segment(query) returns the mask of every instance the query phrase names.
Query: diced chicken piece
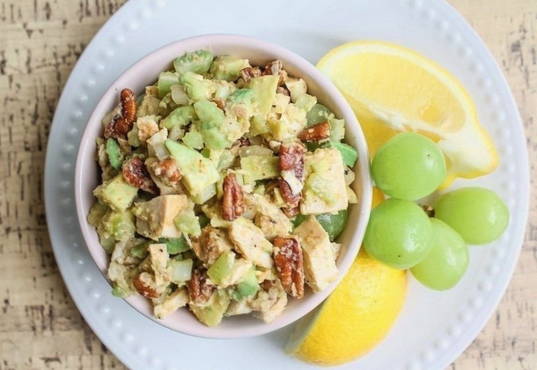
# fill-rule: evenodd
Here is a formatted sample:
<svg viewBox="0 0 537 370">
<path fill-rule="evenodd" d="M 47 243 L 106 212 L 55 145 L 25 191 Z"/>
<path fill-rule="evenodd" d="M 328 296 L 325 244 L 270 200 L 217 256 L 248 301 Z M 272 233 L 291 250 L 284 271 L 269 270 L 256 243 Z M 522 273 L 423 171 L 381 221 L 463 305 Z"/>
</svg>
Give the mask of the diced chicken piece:
<svg viewBox="0 0 537 370">
<path fill-rule="evenodd" d="M 328 235 L 314 216 L 310 216 L 294 230 L 294 234 L 299 238 L 303 251 L 305 279 L 308 285 L 316 292 L 320 291 L 327 287 L 330 283 L 336 280 L 338 275 L 338 270 L 335 261 L 334 251 Z"/>
<path fill-rule="evenodd" d="M 306 179 L 303 194 L 303 199 L 301 203 L 301 214 L 312 214 L 333 213 L 348 208 L 348 196 L 344 173 L 345 168 L 343 162 L 342 157 L 338 150 L 333 148 L 323 148 L 317 150 L 313 153 L 306 155 L 305 162 Z"/>
<path fill-rule="evenodd" d="M 255 316 L 261 319 L 265 322 L 271 322 L 282 313 L 288 303 L 287 295 L 278 279 L 268 290 L 260 289 L 255 298 L 249 304 L 253 311 Z"/>
<path fill-rule="evenodd" d="M 176 238 L 181 236 L 181 232 L 175 227 L 174 220 L 178 213 L 188 206 L 188 198 L 184 195 L 162 195 L 152 199 L 149 201 L 137 203 L 133 212 L 136 217 L 136 230 L 139 234 L 154 240 L 161 238 Z"/>
<path fill-rule="evenodd" d="M 248 300 L 244 299 L 245 300 L 237 301 L 232 300 L 225 314 L 226 317 L 238 315 L 248 314 L 252 312 L 252 309 L 249 304 Z"/>
<path fill-rule="evenodd" d="M 223 252 L 230 251 L 233 247 L 225 232 L 219 229 L 207 225 L 202 231 L 202 233 L 197 242 L 192 242 L 192 248 L 198 259 L 200 259 L 207 267 L 213 264 Z"/>
<path fill-rule="evenodd" d="M 165 296 L 164 298 L 154 305 L 154 314 L 157 318 L 162 319 L 177 310 L 178 308 L 183 307 L 187 304 L 188 300 L 188 296 L 187 292 L 185 288 L 181 288 L 170 294 Z"/>
<path fill-rule="evenodd" d="M 265 237 L 261 229 L 260 229 L 254 224 L 251 221 L 241 217 L 232 222 L 229 231 L 230 238 L 239 253 L 256 265 L 266 268 L 271 268 L 273 264 L 271 256 L 272 250 L 272 245 Z"/>
<path fill-rule="evenodd" d="M 147 90 L 152 88 L 152 86 L 148 86 L 150 87 L 146 87 L 146 93 L 143 98 L 141 103 L 137 110 L 137 115 L 140 117 L 151 115 L 159 115 L 159 108 L 160 100 L 158 97 L 158 90 L 156 94 L 153 93 L 155 91 Z"/>
<path fill-rule="evenodd" d="M 146 141 L 149 156 L 155 157 L 160 160 L 164 160 L 165 158 L 169 157 L 169 153 L 165 146 L 165 142 L 168 137 L 168 131 L 166 128 L 162 128 L 161 130 L 155 133 L 150 137 Z"/>
<path fill-rule="evenodd" d="M 130 244 L 129 240 L 117 242 L 111 256 L 110 262 L 107 273 L 109 279 L 125 292 L 129 293 L 133 292 L 133 287 L 131 283 L 133 274 L 132 266 L 129 266 L 126 262 L 128 255 L 127 251 Z"/>
<path fill-rule="evenodd" d="M 333 254 L 334 252 L 334 260 L 337 260 L 338 257 L 341 249 L 342 244 L 333 242 L 331 243 Z"/>
<path fill-rule="evenodd" d="M 168 286 L 171 281 L 171 276 L 168 268 L 169 256 L 166 244 L 151 244 L 148 248 L 151 265 L 155 278 L 155 282 L 158 291 L 162 291 Z"/>
<path fill-rule="evenodd" d="M 154 115 L 144 116 L 138 117 L 135 124 L 138 130 L 138 139 L 143 143 L 159 131 L 159 127 L 157 121 L 158 117 Z"/>
<path fill-rule="evenodd" d="M 280 208 L 269 202 L 267 198 L 258 194 L 247 194 L 245 197 L 246 203 L 252 206 L 256 211 L 256 215 L 254 221 L 257 226 L 262 230 L 267 239 L 271 240 L 277 236 L 283 236 L 289 234 L 292 229 L 292 224 L 288 217 L 282 212 Z"/>
</svg>

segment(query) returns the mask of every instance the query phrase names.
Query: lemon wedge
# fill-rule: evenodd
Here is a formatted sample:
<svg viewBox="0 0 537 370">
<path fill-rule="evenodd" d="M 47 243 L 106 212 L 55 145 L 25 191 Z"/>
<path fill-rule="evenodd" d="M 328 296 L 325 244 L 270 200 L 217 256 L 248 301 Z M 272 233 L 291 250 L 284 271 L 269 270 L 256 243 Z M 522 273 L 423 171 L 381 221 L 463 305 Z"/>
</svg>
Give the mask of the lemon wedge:
<svg viewBox="0 0 537 370">
<path fill-rule="evenodd" d="M 287 352 L 305 361 L 321 365 L 338 365 L 349 361 L 365 353 L 371 349 L 383 339 L 393 324 L 404 302 L 406 291 L 406 275 L 404 271 L 394 269 L 375 260 L 362 251 L 357 258 L 342 281 L 320 308 L 299 321 L 289 339 L 287 346 Z M 374 207 L 384 199 L 383 193 L 374 187 L 372 207 Z"/>
<path fill-rule="evenodd" d="M 445 185 L 450 183 L 455 177 L 472 178 L 492 172 L 498 166 L 498 156 L 494 145 L 489 135 L 479 123 L 475 104 L 469 94 L 455 76 L 433 61 L 411 50 L 392 44 L 374 41 L 359 41 L 345 44 L 330 51 L 318 62 L 317 67 L 330 78 L 350 103 L 361 124 L 368 143 L 371 156 L 387 140 L 401 131 L 416 131 L 435 140 L 445 155 L 448 167 L 448 178 Z"/>
</svg>

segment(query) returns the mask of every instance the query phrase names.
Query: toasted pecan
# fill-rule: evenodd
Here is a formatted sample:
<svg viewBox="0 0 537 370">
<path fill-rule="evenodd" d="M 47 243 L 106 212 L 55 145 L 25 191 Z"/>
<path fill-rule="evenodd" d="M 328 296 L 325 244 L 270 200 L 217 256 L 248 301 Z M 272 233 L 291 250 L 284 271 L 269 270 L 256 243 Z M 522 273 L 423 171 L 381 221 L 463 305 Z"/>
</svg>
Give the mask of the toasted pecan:
<svg viewBox="0 0 537 370">
<path fill-rule="evenodd" d="M 330 134 L 330 125 L 326 120 L 325 122 L 321 122 L 311 126 L 305 129 L 297 135 L 299 139 L 305 142 L 309 142 L 318 141 L 329 138 Z"/>
<path fill-rule="evenodd" d="M 151 170 L 153 171 L 154 175 L 162 179 L 168 185 L 173 186 L 177 184 L 181 180 L 182 176 L 178 168 L 177 169 L 176 161 L 172 158 L 167 158 L 161 161 L 154 161 L 150 166 Z"/>
<path fill-rule="evenodd" d="M 132 158 L 124 162 L 122 168 L 122 175 L 125 181 L 131 185 L 135 187 L 139 188 L 147 192 L 154 194 L 158 193 L 158 188 L 151 178 L 146 168 L 144 163 L 141 158 L 137 157 L 132 157 Z"/>
<path fill-rule="evenodd" d="M 121 91 L 120 96 L 120 101 L 121 113 L 113 118 L 112 121 L 107 124 L 104 131 L 104 138 L 121 138 L 126 136 L 126 135 L 131 129 L 136 119 L 136 99 L 133 91 L 127 88 Z"/>
<path fill-rule="evenodd" d="M 208 301 L 212 294 L 215 289 L 214 285 L 208 283 L 207 279 L 206 270 L 200 267 L 197 267 L 192 272 L 191 279 L 187 283 L 187 288 L 189 295 L 190 301 L 195 304 L 202 304 Z"/>
<path fill-rule="evenodd" d="M 136 289 L 138 293 L 147 298 L 157 298 L 159 295 L 156 290 L 154 286 L 152 286 L 151 282 L 152 276 L 146 272 L 142 272 L 136 276 L 133 280 L 133 284 Z"/>
<path fill-rule="evenodd" d="M 242 189 L 239 184 L 238 184 L 234 173 L 230 173 L 224 178 L 223 185 L 222 210 L 222 216 L 225 220 L 230 221 L 234 220 L 240 216 L 244 211 L 244 201 L 243 196 Z"/>
<path fill-rule="evenodd" d="M 303 297 L 304 293 L 304 277 L 303 256 L 301 247 L 297 239 L 293 237 L 276 237 L 273 242 L 275 247 L 273 252 L 276 269 L 284 290 L 291 296 L 299 299 Z"/>
</svg>

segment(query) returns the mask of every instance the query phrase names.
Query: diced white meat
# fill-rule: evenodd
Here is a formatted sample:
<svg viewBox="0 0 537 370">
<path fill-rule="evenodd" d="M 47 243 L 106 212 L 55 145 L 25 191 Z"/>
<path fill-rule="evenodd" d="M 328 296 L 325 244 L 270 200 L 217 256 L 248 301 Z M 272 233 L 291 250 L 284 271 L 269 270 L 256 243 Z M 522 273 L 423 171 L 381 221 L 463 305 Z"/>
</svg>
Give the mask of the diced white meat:
<svg viewBox="0 0 537 370">
<path fill-rule="evenodd" d="M 167 128 L 162 128 L 160 131 L 156 132 L 150 136 L 147 140 L 147 147 L 149 156 L 159 158 L 157 159 L 162 160 L 169 157 L 169 153 L 165 146 L 165 142 L 168 137 L 168 132 Z"/>
<path fill-rule="evenodd" d="M 249 304 L 248 300 L 244 299 L 245 300 L 237 301 L 233 300 L 231 301 L 225 314 L 226 317 L 238 315 L 248 314 L 252 312 L 252 309 Z"/>
<path fill-rule="evenodd" d="M 223 252 L 230 251 L 233 247 L 225 232 L 219 229 L 207 225 L 202 231 L 202 233 L 197 242 L 192 242 L 192 248 L 198 259 L 200 259 L 207 267 L 213 264 Z"/>
<path fill-rule="evenodd" d="M 254 220 L 255 224 L 262 230 L 267 239 L 271 240 L 277 236 L 283 236 L 289 234 L 292 229 L 292 224 L 288 217 L 282 212 L 280 208 L 273 204 L 265 197 L 259 194 L 246 194 L 245 199 L 246 203 L 256 210 L 256 214 Z"/>
<path fill-rule="evenodd" d="M 135 124 L 138 130 L 138 138 L 140 142 L 145 143 L 147 139 L 148 139 L 159 131 L 159 127 L 157 121 L 158 117 L 154 115 L 149 115 L 151 116 L 146 116 L 138 117 Z"/>
<path fill-rule="evenodd" d="M 321 148 L 312 153 L 308 153 L 305 158 L 305 170 L 306 176 L 301 205 L 301 213 L 306 215 L 311 214 L 333 213 L 348 208 L 348 199 L 347 186 L 345 180 L 344 169 L 345 169 L 341 155 L 337 149 L 331 148 Z"/>
<path fill-rule="evenodd" d="M 335 256 L 333 248 L 328 235 L 314 216 L 310 216 L 294 230 L 294 234 L 299 238 L 303 251 L 304 267 L 305 279 L 308 285 L 316 292 L 320 291 L 327 287 L 330 283 L 336 280 L 338 275 L 338 270 L 335 261 Z"/>
<path fill-rule="evenodd" d="M 154 313 L 157 318 L 162 319 L 177 310 L 178 308 L 183 307 L 187 304 L 188 300 L 188 296 L 187 292 L 185 288 L 180 288 L 165 297 L 159 302 L 154 305 Z"/>
<path fill-rule="evenodd" d="M 162 291 L 168 286 L 171 281 L 171 276 L 168 267 L 169 256 L 166 244 L 162 244 L 151 244 L 148 248 L 151 265 L 155 278 L 155 283 L 157 287 L 157 291 Z"/>
<path fill-rule="evenodd" d="M 272 286 L 268 290 L 260 289 L 255 298 L 249 304 L 253 311 L 255 316 L 261 319 L 265 322 L 271 322 L 282 313 L 286 306 L 288 301 L 287 296 L 279 280 L 276 280 Z"/>
<path fill-rule="evenodd" d="M 271 268 L 273 264 L 271 256 L 272 250 L 272 245 L 265 237 L 261 229 L 260 229 L 249 220 L 241 217 L 231 223 L 231 226 L 229 230 L 229 235 L 238 252 L 256 265 L 266 268 Z"/>
<path fill-rule="evenodd" d="M 139 234 L 154 240 L 161 238 L 175 238 L 181 236 L 181 232 L 175 227 L 174 220 L 178 213 L 188 206 L 188 198 L 184 195 L 162 195 L 152 199 L 149 201 L 137 203 L 134 210 L 136 218 L 136 229 Z"/>
</svg>

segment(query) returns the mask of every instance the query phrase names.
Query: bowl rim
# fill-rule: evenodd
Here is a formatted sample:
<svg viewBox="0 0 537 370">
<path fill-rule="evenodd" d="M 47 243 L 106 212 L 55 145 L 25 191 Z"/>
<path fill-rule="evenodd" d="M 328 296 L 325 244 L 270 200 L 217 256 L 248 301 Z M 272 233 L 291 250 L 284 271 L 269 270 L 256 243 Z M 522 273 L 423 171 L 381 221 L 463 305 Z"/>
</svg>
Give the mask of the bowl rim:
<svg viewBox="0 0 537 370">
<path fill-rule="evenodd" d="M 174 49 L 194 50 L 201 48 L 194 45 L 203 44 L 229 44 L 259 49 L 263 53 L 270 55 L 272 59 L 281 58 L 290 61 L 298 69 L 304 72 L 303 76 L 308 76 L 341 112 L 340 116 L 345 120 L 347 130 L 351 131 L 355 138 L 358 154 L 358 162 L 355 168 L 360 184 L 360 198 L 358 219 L 348 245 L 345 255 L 338 257 L 338 278 L 321 292 L 313 293 L 314 297 L 310 301 L 299 304 L 298 308 L 291 313 L 284 312 L 275 321 L 250 328 L 247 323 L 241 328 L 231 330 L 218 327 L 208 328 L 201 323 L 195 327 L 185 325 L 179 329 L 170 327 L 165 322 L 143 312 L 141 306 L 147 306 L 138 298 L 147 299 L 136 296 L 124 298 L 139 314 L 170 330 L 203 338 L 241 338 L 266 334 L 293 323 L 301 318 L 320 305 L 332 292 L 349 269 L 359 252 L 369 217 L 372 194 L 372 182 L 369 170 L 369 158 L 367 144 L 361 127 L 348 102 L 330 80 L 311 63 L 299 55 L 284 47 L 252 37 L 233 34 L 216 33 L 193 36 L 169 43 L 142 57 L 122 72 L 107 88 L 93 109 L 84 129 L 76 157 L 74 186 L 76 207 L 79 225 L 87 248 L 94 262 L 109 285 L 106 270 L 107 266 L 99 266 L 97 253 L 102 254 L 102 246 L 98 243 L 94 245 L 91 234 L 96 232 L 87 221 L 87 215 L 82 206 L 85 189 L 82 179 L 83 165 L 83 158 L 88 151 L 95 152 L 95 138 L 90 133 L 92 127 L 101 123 L 102 116 L 99 112 L 110 94 L 118 89 L 118 84 L 137 68 Z M 352 226 L 347 223 L 346 228 Z"/>
</svg>

